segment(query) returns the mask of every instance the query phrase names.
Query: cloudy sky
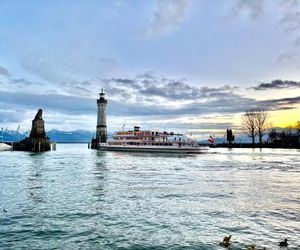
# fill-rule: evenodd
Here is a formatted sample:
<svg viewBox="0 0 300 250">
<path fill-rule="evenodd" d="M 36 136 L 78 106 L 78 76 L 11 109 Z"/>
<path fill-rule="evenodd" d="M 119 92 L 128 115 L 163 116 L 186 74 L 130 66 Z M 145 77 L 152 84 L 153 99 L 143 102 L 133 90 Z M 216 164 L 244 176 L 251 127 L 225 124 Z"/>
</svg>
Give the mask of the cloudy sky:
<svg viewBox="0 0 300 250">
<path fill-rule="evenodd" d="M 196 134 L 201 132 L 222 131 L 227 128 L 241 129 L 241 116 L 249 108 L 260 107 L 269 110 L 270 122 L 273 126 L 286 126 L 300 120 L 300 0 L 155 0 L 151 1 L 99 0 L 27 0 L 0 0 L 0 127 L 15 129 L 21 124 L 21 129 L 29 129 L 33 118 L 38 108 L 43 108 L 47 130 L 54 129 L 72 130 L 79 129 L 95 130 L 96 121 L 96 99 L 101 88 L 105 89 L 109 100 L 108 113 L 108 126 L 110 131 L 120 128 L 126 118 L 126 126 L 139 125 L 148 128 L 156 128 L 183 131 L 192 131 Z"/>
</svg>

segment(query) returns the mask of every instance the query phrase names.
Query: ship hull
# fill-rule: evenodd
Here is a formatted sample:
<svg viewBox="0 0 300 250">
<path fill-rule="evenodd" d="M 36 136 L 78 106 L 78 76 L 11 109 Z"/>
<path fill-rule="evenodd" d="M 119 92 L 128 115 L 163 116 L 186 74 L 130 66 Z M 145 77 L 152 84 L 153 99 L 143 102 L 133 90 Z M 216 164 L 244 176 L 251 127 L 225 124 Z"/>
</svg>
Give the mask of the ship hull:
<svg viewBox="0 0 300 250">
<path fill-rule="evenodd" d="M 99 150 L 104 151 L 113 151 L 132 152 L 136 152 L 157 153 L 166 153 L 185 154 L 199 154 L 208 152 L 209 147 L 177 147 L 157 146 L 142 146 L 122 145 L 113 145 L 101 144 L 100 142 L 99 149 Z"/>
</svg>

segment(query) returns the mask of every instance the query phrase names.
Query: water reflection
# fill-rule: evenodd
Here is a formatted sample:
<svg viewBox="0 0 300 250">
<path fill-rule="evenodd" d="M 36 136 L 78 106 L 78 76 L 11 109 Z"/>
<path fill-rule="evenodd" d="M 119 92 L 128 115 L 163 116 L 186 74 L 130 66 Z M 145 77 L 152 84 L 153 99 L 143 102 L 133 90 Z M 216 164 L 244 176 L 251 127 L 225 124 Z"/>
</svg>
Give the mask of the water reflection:
<svg viewBox="0 0 300 250">
<path fill-rule="evenodd" d="M 293 245 L 291 249 L 299 249 L 299 201 L 300 165 L 299 150 L 279 150 L 265 149 L 261 152 L 250 149 L 212 149 L 209 154 L 195 156 L 142 154 L 131 154 L 119 152 L 106 152 L 87 150 L 85 145 L 74 145 L 61 145 L 59 151 L 43 154 L 32 154 L 21 152 L 11 152 L 7 154 L 0 154 L 0 164 L 1 202 L 8 212 L 0 214 L 3 223 L 0 227 L 0 249 L 12 248 L 17 249 L 34 245 L 41 249 L 50 248 L 75 248 L 124 249 L 150 248 L 165 249 L 221 249 L 217 241 L 229 233 L 234 235 L 233 249 L 245 249 L 244 244 L 259 243 L 270 249 L 278 249 L 278 241 L 287 236 Z"/>
<path fill-rule="evenodd" d="M 105 194 L 105 189 L 106 185 L 107 177 L 109 170 L 107 166 L 107 161 L 106 152 L 101 152 L 97 151 L 96 155 L 95 162 L 92 173 L 95 179 L 95 184 L 93 188 L 93 195 L 99 199 L 100 200 L 102 200 Z"/>
<path fill-rule="evenodd" d="M 198 154 L 184 154 L 166 153 L 159 153 L 135 152 L 115 152 L 113 151 L 109 153 L 111 153 L 113 157 L 132 157 L 147 158 L 151 157 L 156 158 L 196 158 Z"/>
<path fill-rule="evenodd" d="M 28 172 L 29 170 L 27 181 L 28 179 L 27 185 L 28 183 L 28 195 L 30 199 L 34 202 L 45 202 L 44 197 L 44 188 L 43 177 L 43 173 L 45 166 L 45 154 L 43 153 L 30 153 L 29 156 L 30 161 L 31 159 L 31 164 L 29 164 L 29 167 Z"/>
</svg>

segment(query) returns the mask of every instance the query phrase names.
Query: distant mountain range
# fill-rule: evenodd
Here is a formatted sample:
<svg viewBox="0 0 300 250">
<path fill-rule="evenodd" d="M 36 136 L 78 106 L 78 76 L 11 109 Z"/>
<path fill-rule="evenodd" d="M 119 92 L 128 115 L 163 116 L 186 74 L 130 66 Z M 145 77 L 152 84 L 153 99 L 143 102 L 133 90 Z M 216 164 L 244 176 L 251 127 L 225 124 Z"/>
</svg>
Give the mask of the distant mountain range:
<svg viewBox="0 0 300 250">
<path fill-rule="evenodd" d="M 85 143 L 90 142 L 95 132 L 85 130 L 63 131 L 54 129 L 47 132 L 47 134 L 51 139 L 52 141 L 59 142 L 70 142 Z M 30 135 L 30 131 L 26 131 L 18 132 L 13 130 L 9 130 L 5 129 L 7 130 L 3 130 L 3 141 L 19 141 Z M 235 134 L 235 143 L 251 143 L 251 138 L 246 134 Z M 284 131 L 290 133 L 297 133 L 298 129 L 293 129 L 273 128 L 279 133 Z M 215 137 L 215 144 L 224 143 L 227 138 L 221 137 Z M 268 140 L 268 134 L 271 130 L 270 128 L 264 136 L 262 140 Z M 208 140 L 199 140 L 200 143 L 208 143 Z M 0 129 L 0 142 L 2 139 L 2 134 Z M 112 137 L 112 133 L 108 133 L 108 137 Z M 258 137 L 256 137 L 257 143 L 258 141 Z"/>
<path fill-rule="evenodd" d="M 52 141 L 59 142 L 81 142 L 83 143 L 90 142 L 92 137 L 93 137 L 93 132 L 84 130 L 66 131 L 62 131 L 53 129 L 47 132 L 47 136 L 49 136 L 50 137 Z M 30 132 L 30 131 L 19 132 L 11 130 L 4 130 L 3 133 L 3 141 L 19 141 L 23 139 L 28 136 L 29 136 Z M 0 130 L 0 140 L 2 135 Z"/>
</svg>

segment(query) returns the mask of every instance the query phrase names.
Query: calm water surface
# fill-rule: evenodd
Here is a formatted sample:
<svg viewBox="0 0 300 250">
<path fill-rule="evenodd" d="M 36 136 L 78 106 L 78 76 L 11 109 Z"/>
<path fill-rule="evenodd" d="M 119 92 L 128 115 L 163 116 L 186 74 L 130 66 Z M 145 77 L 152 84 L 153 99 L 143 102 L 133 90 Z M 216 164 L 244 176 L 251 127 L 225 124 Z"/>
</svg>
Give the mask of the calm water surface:
<svg viewBox="0 0 300 250">
<path fill-rule="evenodd" d="M 194 156 L 183 156 L 100 152 L 88 149 L 86 144 L 59 144 L 56 151 L 37 154 L 22 152 L 0 152 L 0 249 L 224 249 L 217 244 L 225 235 L 232 234 L 232 249 L 245 249 L 246 244 L 253 244 L 279 250 L 278 241 L 288 237 L 290 244 L 289 249 L 300 249 L 300 151 L 294 150 L 266 149 L 262 151 L 249 149 L 213 149 L 211 153 Z"/>
</svg>

